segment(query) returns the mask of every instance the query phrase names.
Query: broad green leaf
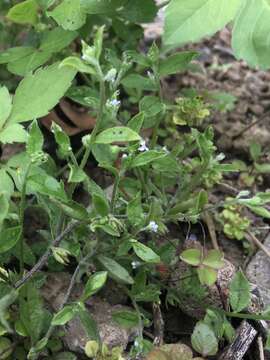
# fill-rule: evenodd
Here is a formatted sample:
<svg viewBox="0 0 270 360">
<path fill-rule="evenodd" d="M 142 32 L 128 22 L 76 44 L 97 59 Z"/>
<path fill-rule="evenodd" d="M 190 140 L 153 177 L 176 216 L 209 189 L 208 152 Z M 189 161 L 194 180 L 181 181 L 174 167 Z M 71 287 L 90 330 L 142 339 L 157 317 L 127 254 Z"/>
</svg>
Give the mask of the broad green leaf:
<svg viewBox="0 0 270 360">
<path fill-rule="evenodd" d="M 250 285 L 247 279 L 244 274 L 240 271 L 235 274 L 235 275 L 232 280 L 229 287 L 230 293 L 229 292 L 230 305 L 231 305 L 234 312 L 239 312 L 246 308 L 249 304 L 251 299 L 250 286 Z"/>
<path fill-rule="evenodd" d="M 76 30 L 83 26 L 86 20 L 86 16 L 83 10 L 82 11 L 80 0 L 63 0 L 61 4 L 59 5 L 52 11 L 47 12 L 48 16 L 51 16 L 57 23 L 61 27 L 66 30 Z"/>
<path fill-rule="evenodd" d="M 200 322 L 196 324 L 196 325 L 191 338 L 192 346 L 197 352 L 203 355 L 203 357 L 210 356 L 212 356 L 216 354 L 218 350 L 218 342 L 214 333 L 210 327 L 202 322 Z"/>
<path fill-rule="evenodd" d="M 257 172 L 261 173 L 262 174 L 269 174 L 270 172 L 270 164 L 268 163 L 261 164 L 255 163 L 254 166 Z"/>
<path fill-rule="evenodd" d="M 7 17 L 9 20 L 19 24 L 29 24 L 34 25 L 37 23 L 38 19 L 38 6 L 35 0 L 27 0 L 15 5 L 10 9 L 7 15 Z"/>
<path fill-rule="evenodd" d="M 12 227 L 2 230 L 0 234 L 0 253 L 3 253 L 9 250 L 15 246 L 19 239 L 21 234 L 21 230 L 22 230 L 20 226 L 14 226 L 16 227 Z"/>
<path fill-rule="evenodd" d="M 12 104 L 11 97 L 7 88 L 5 87 L 0 87 L 0 129 L 2 128 L 9 115 L 11 111 Z"/>
<path fill-rule="evenodd" d="M 204 258 L 202 263 L 205 265 L 215 269 L 219 269 L 223 267 L 224 265 L 223 255 L 221 251 L 217 250 L 209 250 Z"/>
<path fill-rule="evenodd" d="M 216 282 L 217 278 L 217 271 L 214 269 L 209 267 L 203 266 L 196 269 L 199 277 L 200 283 L 203 285 L 211 286 Z"/>
<path fill-rule="evenodd" d="M 70 169 L 69 177 L 68 178 L 68 182 L 71 183 L 79 183 L 84 181 L 87 177 L 86 173 L 81 169 L 80 169 L 78 165 L 72 165 L 69 163 L 68 165 Z"/>
<path fill-rule="evenodd" d="M 14 184 L 11 178 L 8 174 L 4 169 L 0 169 L 0 192 L 4 194 L 9 197 L 10 196 L 13 194 L 14 190 Z"/>
<path fill-rule="evenodd" d="M 118 126 L 120 127 L 115 127 L 105 130 L 98 135 L 95 141 L 95 143 L 106 144 L 110 144 L 116 142 L 126 142 L 137 141 L 141 139 L 141 137 L 134 131 L 127 127 L 126 127 Z"/>
<path fill-rule="evenodd" d="M 172 55 L 161 61 L 159 71 L 160 76 L 166 76 L 187 70 L 189 64 L 192 60 L 198 56 L 198 53 L 193 51 L 187 51 L 185 52 L 180 52 Z"/>
<path fill-rule="evenodd" d="M 142 127 L 144 122 L 144 118 L 145 116 L 143 112 L 140 112 L 130 119 L 127 125 L 129 128 L 138 133 L 140 133 L 140 131 Z"/>
<path fill-rule="evenodd" d="M 89 218 L 89 214 L 84 206 L 72 200 L 70 200 L 67 202 L 63 202 L 60 200 L 55 199 L 52 197 L 50 197 L 50 200 L 58 206 L 65 214 L 73 219 L 75 219 L 81 221 L 85 221 Z"/>
<path fill-rule="evenodd" d="M 264 0 L 249 0 L 247 1 L 243 1 L 243 5 L 237 17 L 233 28 L 232 47 L 237 58 L 243 59 L 250 65 L 254 67 L 257 66 L 267 70 L 270 66 L 270 48 L 268 38 L 270 28 L 269 24 L 270 10 L 270 3 Z"/>
<path fill-rule="evenodd" d="M 85 286 L 85 288 L 82 296 L 81 301 L 85 301 L 86 300 L 91 296 L 98 292 L 104 285 L 106 283 L 107 277 L 107 273 L 106 271 L 102 271 L 94 274 L 89 278 Z"/>
<path fill-rule="evenodd" d="M 67 31 L 60 27 L 57 27 L 47 32 L 42 39 L 41 45 L 40 46 L 40 50 L 53 53 L 55 52 L 59 52 L 60 51 L 66 47 L 77 37 L 77 33 L 73 31 Z"/>
<path fill-rule="evenodd" d="M 252 142 L 250 145 L 249 149 L 251 157 L 252 157 L 252 160 L 256 162 L 262 154 L 262 147 L 259 143 L 255 142 Z"/>
<path fill-rule="evenodd" d="M 2 192 L 1 191 L 0 196 L 0 227 L 1 229 L 1 224 L 7 216 L 8 215 L 9 205 L 9 200 L 6 194 Z M 1 183 L 1 178 L 0 181 Z M 2 189 L 0 190 L 2 191 Z"/>
<path fill-rule="evenodd" d="M 265 208 L 261 206 L 250 206 L 249 204 L 248 208 L 254 213 L 255 213 L 255 214 L 267 219 L 270 219 L 270 211 Z"/>
<path fill-rule="evenodd" d="M 98 259 L 108 272 L 111 277 L 117 281 L 123 283 L 129 284 L 133 284 L 134 280 L 132 278 L 129 274 L 127 270 L 114 260 L 105 256 L 101 255 L 97 257 L 99 258 Z"/>
<path fill-rule="evenodd" d="M 12 143 L 16 142 L 20 143 L 27 142 L 28 138 L 28 133 L 24 129 L 22 125 L 18 124 L 11 124 L 6 126 L 0 133 L 0 143 L 6 144 L 8 143 Z"/>
<path fill-rule="evenodd" d="M 101 195 L 94 193 L 92 196 L 93 205 L 98 215 L 102 216 L 107 216 L 109 213 L 110 209 L 109 204 L 106 198 L 103 197 L 105 196 L 99 196 Z"/>
<path fill-rule="evenodd" d="M 121 311 L 114 311 L 112 314 L 112 318 L 120 327 L 129 328 L 135 327 L 137 326 L 139 321 L 139 317 L 137 313 L 135 311 L 123 310 Z"/>
<path fill-rule="evenodd" d="M 9 123 L 17 123 L 32 120 L 47 115 L 49 111 L 53 108 L 64 95 L 66 91 L 70 86 L 72 81 L 76 74 L 76 70 L 69 68 L 59 68 L 59 64 L 57 63 L 45 68 L 39 69 L 33 74 L 28 74 L 20 83 L 16 90 L 13 101 L 13 106 L 9 120 Z"/>
<path fill-rule="evenodd" d="M 141 202 L 141 197 L 139 192 L 136 196 L 128 203 L 126 211 L 129 222 L 133 225 L 139 225 L 142 220 L 144 220 L 144 216 L 142 207 Z"/>
<path fill-rule="evenodd" d="M 115 12 L 116 9 L 121 7 L 127 3 L 127 0 L 81 0 L 81 6 L 84 11 L 89 14 L 108 14 Z"/>
<path fill-rule="evenodd" d="M 96 72 L 93 67 L 92 67 L 84 62 L 79 58 L 74 56 L 69 56 L 71 57 L 68 57 L 62 61 L 60 67 L 69 67 L 74 69 L 80 72 L 88 74 L 92 74 L 95 75 L 96 73 Z"/>
<path fill-rule="evenodd" d="M 58 145 L 59 146 L 61 155 L 65 157 L 72 152 L 71 144 L 70 139 L 68 136 L 59 125 L 53 122 L 51 129 L 54 135 L 55 140 Z"/>
<path fill-rule="evenodd" d="M 29 156 L 34 155 L 40 152 L 42 152 L 44 139 L 43 140 L 43 135 L 36 120 L 32 123 L 29 133 L 29 136 L 28 141 L 26 146 L 26 150 Z"/>
<path fill-rule="evenodd" d="M 190 265 L 194 266 L 198 266 L 201 262 L 202 258 L 202 254 L 200 250 L 198 249 L 187 249 L 182 252 L 180 256 L 180 259 Z"/>
<path fill-rule="evenodd" d="M 160 258 L 152 249 L 145 245 L 137 241 L 132 241 L 132 246 L 134 251 L 139 258 L 148 263 L 160 263 Z"/>
<path fill-rule="evenodd" d="M 74 317 L 76 314 L 76 305 L 67 305 L 56 314 L 54 316 L 52 320 L 52 325 L 57 326 L 64 325 L 74 318 Z"/>
<path fill-rule="evenodd" d="M 21 58 L 8 63 L 8 70 L 15 75 L 24 76 L 36 69 L 47 62 L 51 57 L 52 55 L 50 52 L 41 50 L 33 49 L 32 53 L 28 54 L 28 55 Z"/>
<path fill-rule="evenodd" d="M 151 163 L 158 159 L 165 157 L 167 154 L 163 151 L 149 150 L 138 155 L 134 158 L 132 162 L 132 166 L 133 168 L 143 166 Z"/>
<path fill-rule="evenodd" d="M 143 7 L 141 1 L 142 0 L 128 0 L 127 2 L 120 13 L 125 19 L 134 23 L 145 23 L 153 21 L 157 13 L 158 9 L 158 8 L 154 0 L 144 0 L 143 5 Z"/>
<path fill-rule="evenodd" d="M 161 103 L 159 98 L 154 96 L 146 96 L 140 101 L 139 105 L 140 111 L 144 113 L 146 117 L 153 117 L 160 113 L 160 112 L 164 110 L 164 105 Z"/>
<path fill-rule="evenodd" d="M 127 88 L 134 89 L 149 91 L 154 91 L 158 88 L 157 87 L 154 81 L 151 79 L 147 77 L 143 76 L 139 74 L 130 74 L 123 78 L 123 79 L 121 82 L 122 85 Z"/>
<path fill-rule="evenodd" d="M 9 50 L 3 51 L 0 55 L 0 64 L 3 64 L 12 62 L 20 59 L 32 54 L 35 49 L 32 47 L 15 47 L 11 48 L 7 49 Z"/>
<path fill-rule="evenodd" d="M 202 37 L 211 35 L 221 29 L 234 18 L 243 0 L 180 0 L 171 0 L 165 11 L 165 28 L 163 40 L 166 45 L 171 45 L 175 46 L 177 45 L 200 40 Z"/>
<path fill-rule="evenodd" d="M 36 174 L 28 177 L 28 184 L 31 190 L 31 191 L 36 192 L 43 195 L 50 196 L 53 200 L 57 199 L 62 200 L 65 202 L 67 201 L 67 197 L 65 192 L 64 187 L 62 182 L 58 182 L 54 177 L 50 176 L 43 175 L 41 176 Z"/>
<path fill-rule="evenodd" d="M 85 309 L 80 309 L 78 312 L 79 318 L 88 336 L 88 338 L 99 341 L 99 333 L 97 325 L 95 321 L 91 315 L 90 312 Z"/>
</svg>

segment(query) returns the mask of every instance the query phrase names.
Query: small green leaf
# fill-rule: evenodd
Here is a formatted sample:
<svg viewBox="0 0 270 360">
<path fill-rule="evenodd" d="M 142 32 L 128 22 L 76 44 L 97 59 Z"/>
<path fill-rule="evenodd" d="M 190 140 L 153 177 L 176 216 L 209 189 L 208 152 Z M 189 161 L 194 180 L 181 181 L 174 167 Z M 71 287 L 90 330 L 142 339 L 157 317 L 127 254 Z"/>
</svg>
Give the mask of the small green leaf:
<svg viewBox="0 0 270 360">
<path fill-rule="evenodd" d="M 68 178 L 68 182 L 71 183 L 78 183 L 83 182 L 86 178 L 87 176 L 85 172 L 76 165 L 73 165 L 69 163 L 68 165 L 70 169 L 69 177 Z"/>
<path fill-rule="evenodd" d="M 105 0 L 81 0 L 81 4 L 82 8 L 86 13 L 91 14 L 110 14 L 116 12 L 114 11 L 124 5 L 128 1 L 126 0 L 109 0 L 111 1 Z"/>
<path fill-rule="evenodd" d="M 251 298 L 250 289 L 250 285 L 247 279 L 244 274 L 240 271 L 235 274 L 235 275 L 232 280 L 229 287 L 230 293 L 229 292 L 230 305 L 231 305 L 234 312 L 239 312 L 246 308 L 250 303 Z"/>
<path fill-rule="evenodd" d="M 95 340 L 100 341 L 98 328 L 96 322 L 91 315 L 90 313 L 91 312 L 84 309 L 80 309 L 78 312 L 79 318 L 89 338 Z"/>
<path fill-rule="evenodd" d="M 91 66 L 87 64 L 86 64 L 79 58 L 74 56 L 70 56 L 63 60 L 60 65 L 60 68 L 65 67 L 69 67 L 74 69 L 78 71 L 79 72 L 88 74 L 95 75 L 96 73 L 95 69 Z"/>
<path fill-rule="evenodd" d="M 216 281 L 217 279 L 217 271 L 214 269 L 209 267 L 203 266 L 199 268 L 197 268 L 197 272 L 199 277 L 199 279 L 202 285 L 212 286 Z"/>
<path fill-rule="evenodd" d="M 84 301 L 88 299 L 88 298 L 96 293 L 103 287 L 107 280 L 107 272 L 105 271 L 101 271 L 92 275 L 88 280 L 85 286 L 85 288 L 82 296 L 81 301 Z"/>
<path fill-rule="evenodd" d="M 148 263 L 160 263 L 160 258 L 152 249 L 141 243 L 137 241 L 132 241 L 133 250 L 139 258 Z"/>
<path fill-rule="evenodd" d="M 16 227 L 12 227 L 2 230 L 0 234 L 0 253 L 3 253 L 9 250 L 15 246 L 19 239 L 22 231 L 21 226 L 14 226 Z"/>
<path fill-rule="evenodd" d="M 22 2 L 13 6 L 9 11 L 7 15 L 7 17 L 9 20 L 19 24 L 29 24 L 34 25 L 37 23 L 38 19 L 38 6 L 35 0 L 26 0 Z"/>
<path fill-rule="evenodd" d="M 192 345 L 195 350 L 199 353 L 203 355 L 203 357 L 210 356 L 212 356 L 216 354 L 218 350 L 218 342 L 213 331 L 212 331 L 210 327 L 202 322 L 200 322 L 196 324 L 196 325 L 191 338 Z"/>
<path fill-rule="evenodd" d="M 137 141 L 141 139 L 141 137 L 134 131 L 127 127 L 126 127 L 118 126 L 120 127 L 115 127 L 105 130 L 98 135 L 95 141 L 95 143 L 106 144 L 110 144 L 116 142 L 128 142 Z"/>
<path fill-rule="evenodd" d="M 138 133 L 140 133 L 140 131 L 143 125 L 144 121 L 144 117 L 145 117 L 143 112 L 141 112 L 137 114 L 128 122 L 127 126 L 134 131 Z"/>
<path fill-rule="evenodd" d="M 70 139 L 68 136 L 59 125 L 54 122 L 52 123 L 51 129 L 54 135 L 56 142 L 58 145 L 59 146 L 61 155 L 64 157 L 68 156 L 71 152 L 72 151 Z"/>
<path fill-rule="evenodd" d="M 0 57 L 0 64 L 10 63 L 26 57 L 31 54 L 35 51 L 35 48 L 31 47 L 26 47 L 23 46 L 19 47 L 13 47 L 8 49 L 8 50 L 1 52 Z"/>
<path fill-rule="evenodd" d="M 140 112 L 144 112 L 145 116 L 148 117 L 153 117 L 155 116 L 164 110 L 164 105 L 161 103 L 159 98 L 154 96 L 145 96 L 140 102 L 139 104 Z"/>
<path fill-rule="evenodd" d="M 163 151 L 149 150 L 138 155 L 134 158 L 131 165 L 133 168 L 137 167 L 144 166 L 153 162 L 158 159 L 165 157 L 167 154 Z"/>
<path fill-rule="evenodd" d="M 260 157 L 262 152 L 262 148 L 260 144 L 256 142 L 252 142 L 249 149 L 251 157 L 252 157 L 252 160 L 256 162 L 259 158 Z"/>
<path fill-rule="evenodd" d="M 6 126 L 0 133 L 0 143 L 1 143 L 5 144 L 10 143 L 8 144 L 16 142 L 21 143 L 27 142 L 28 138 L 28 134 L 21 124 L 11 124 Z"/>
<path fill-rule="evenodd" d="M 202 254 L 200 250 L 198 249 L 187 249 L 182 252 L 180 256 L 180 259 L 190 265 L 194 266 L 198 266 L 201 262 L 202 258 Z"/>
<path fill-rule="evenodd" d="M 74 317 L 76 314 L 76 305 L 67 305 L 56 314 L 54 316 L 52 320 L 52 325 L 55 326 L 59 326 L 64 325 L 74 318 Z"/>
<path fill-rule="evenodd" d="M 11 97 L 7 88 L 5 87 L 0 87 L 0 131 L 7 119 L 10 114 L 12 105 Z"/>
<path fill-rule="evenodd" d="M 270 211 L 265 208 L 261 206 L 250 206 L 249 204 L 248 208 L 254 213 L 255 213 L 255 214 L 267 219 L 270 219 Z"/>
<path fill-rule="evenodd" d="M 209 250 L 203 260 L 202 264 L 210 267 L 215 269 L 219 269 L 223 267 L 224 266 L 223 253 L 218 250 Z"/>
<path fill-rule="evenodd" d="M 111 277 L 117 281 L 123 283 L 129 284 L 133 285 L 134 281 L 125 268 L 124 268 L 118 263 L 114 260 L 105 256 L 101 255 L 97 257 L 99 258 L 98 259 L 108 272 Z"/>
<path fill-rule="evenodd" d="M 127 207 L 127 216 L 130 223 L 135 226 L 140 224 L 144 218 L 143 213 L 143 211 L 141 203 L 141 197 L 139 192 L 128 204 Z"/>
<path fill-rule="evenodd" d="M 58 206 L 65 214 L 73 219 L 75 219 L 81 221 L 86 221 L 89 217 L 89 215 L 85 207 L 82 205 L 72 200 L 70 200 L 67 202 L 63 202 L 58 200 L 51 197 L 50 196 L 50 200 Z"/>
<path fill-rule="evenodd" d="M 99 196 L 101 195 L 94 193 L 92 196 L 93 205 L 98 215 L 102 216 L 106 216 L 109 214 L 110 208 L 107 199 L 104 198 L 104 196 Z"/>
<path fill-rule="evenodd" d="M 11 178 L 8 174 L 4 169 L 0 169 L 0 188 L 1 193 L 9 197 L 13 194 L 14 190 L 14 184 Z"/>
<path fill-rule="evenodd" d="M 198 56 L 198 52 L 188 51 L 186 52 L 180 52 L 172 55 L 166 58 L 165 60 L 161 61 L 159 71 L 160 76 L 166 76 L 187 70 L 189 64 L 192 60 Z"/>
<path fill-rule="evenodd" d="M 28 155 L 34 155 L 37 153 L 42 152 L 43 148 L 43 141 L 44 143 L 43 135 L 40 129 L 36 120 L 32 123 L 29 133 L 29 136 L 26 148 Z"/>
<path fill-rule="evenodd" d="M 124 310 L 120 311 L 116 311 L 112 313 L 112 318 L 116 323 L 122 327 L 127 328 L 132 328 L 137 326 L 139 322 L 139 318 L 138 314 L 134 311 Z"/>
<path fill-rule="evenodd" d="M 82 11 L 80 0 L 63 0 L 61 4 L 59 5 L 52 11 L 47 12 L 48 16 L 50 16 L 56 21 L 58 25 L 62 26 L 63 29 L 68 30 L 76 30 L 83 26 L 86 20 L 86 16 L 83 10 Z"/>
</svg>

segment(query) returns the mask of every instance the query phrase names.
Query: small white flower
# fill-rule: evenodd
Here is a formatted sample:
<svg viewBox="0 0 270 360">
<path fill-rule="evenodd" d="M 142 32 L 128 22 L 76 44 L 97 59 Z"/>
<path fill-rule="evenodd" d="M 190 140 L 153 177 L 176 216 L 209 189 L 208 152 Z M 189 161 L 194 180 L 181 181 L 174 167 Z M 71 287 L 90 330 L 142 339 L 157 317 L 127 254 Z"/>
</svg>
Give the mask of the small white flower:
<svg viewBox="0 0 270 360">
<path fill-rule="evenodd" d="M 131 265 L 133 269 L 135 269 L 139 267 L 140 266 L 140 262 L 138 261 L 132 261 Z"/>
<path fill-rule="evenodd" d="M 116 78 L 117 72 L 117 70 L 113 68 L 106 74 L 105 79 L 105 81 L 114 83 Z"/>
<path fill-rule="evenodd" d="M 142 152 L 147 151 L 150 149 L 148 148 L 145 141 L 143 140 L 140 141 L 140 147 L 139 145 L 138 151 Z"/>
<path fill-rule="evenodd" d="M 123 154 L 122 155 L 122 159 L 124 159 L 128 157 L 129 156 L 125 153 Z"/>
<path fill-rule="evenodd" d="M 224 153 L 221 153 L 216 156 L 216 161 L 220 161 L 224 160 L 226 156 L 225 155 Z"/>
<path fill-rule="evenodd" d="M 149 71 L 147 71 L 147 75 L 149 79 L 150 78 L 152 80 L 156 79 L 155 78 L 153 73 Z"/>
<path fill-rule="evenodd" d="M 169 151 L 167 147 L 165 145 L 164 147 L 163 145 L 162 150 L 168 154 L 169 154 Z"/>
<path fill-rule="evenodd" d="M 157 233 L 158 231 L 158 224 L 154 221 L 150 221 L 148 227 L 149 225 L 149 228 L 152 232 Z"/>
<path fill-rule="evenodd" d="M 116 99 L 113 99 L 108 102 L 109 106 L 116 108 L 120 106 L 121 102 L 120 101 Z"/>
</svg>

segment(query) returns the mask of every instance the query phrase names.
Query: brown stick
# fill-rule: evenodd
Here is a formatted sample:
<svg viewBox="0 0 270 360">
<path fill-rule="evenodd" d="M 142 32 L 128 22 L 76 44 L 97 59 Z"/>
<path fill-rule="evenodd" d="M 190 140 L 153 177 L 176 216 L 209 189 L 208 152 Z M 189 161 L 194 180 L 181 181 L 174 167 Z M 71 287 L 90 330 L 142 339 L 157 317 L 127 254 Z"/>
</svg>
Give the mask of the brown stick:
<svg viewBox="0 0 270 360">
<path fill-rule="evenodd" d="M 247 230 L 246 234 L 248 238 L 250 238 L 253 243 L 261 250 L 270 258 L 270 252 L 268 248 L 262 243 L 260 241 L 252 232 L 248 231 Z"/>
<path fill-rule="evenodd" d="M 153 303 L 153 316 L 154 330 L 155 340 L 154 338 L 154 343 L 156 346 L 160 346 L 163 344 L 164 330 L 164 322 L 159 304 L 155 303 Z"/>
<path fill-rule="evenodd" d="M 219 246 L 217 240 L 216 232 L 215 229 L 215 225 L 213 219 L 209 213 L 209 212 L 206 211 L 203 216 L 203 218 L 205 221 L 208 228 L 209 233 L 214 249 L 219 250 Z"/>
<path fill-rule="evenodd" d="M 258 344 L 260 359 L 261 360 L 265 360 L 264 352 L 264 348 L 262 338 L 260 335 L 257 340 Z"/>
</svg>

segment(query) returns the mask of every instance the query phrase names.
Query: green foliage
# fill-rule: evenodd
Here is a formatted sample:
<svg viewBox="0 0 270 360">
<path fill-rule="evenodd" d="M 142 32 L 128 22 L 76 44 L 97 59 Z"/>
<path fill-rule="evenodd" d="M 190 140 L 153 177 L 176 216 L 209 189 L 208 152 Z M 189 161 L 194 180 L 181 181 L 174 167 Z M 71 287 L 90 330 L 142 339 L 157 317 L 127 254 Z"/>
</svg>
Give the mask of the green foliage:
<svg viewBox="0 0 270 360">
<path fill-rule="evenodd" d="M 244 274 L 240 271 L 235 274 L 235 275 L 230 285 L 230 304 L 234 312 L 240 312 L 247 307 L 250 303 L 251 298 L 250 289 L 250 285 Z"/>
</svg>

